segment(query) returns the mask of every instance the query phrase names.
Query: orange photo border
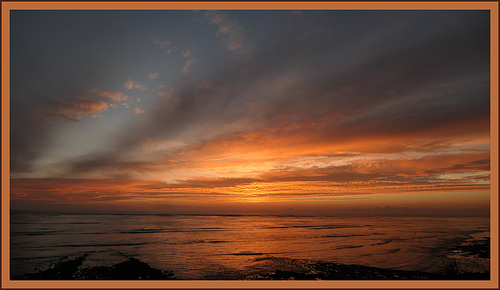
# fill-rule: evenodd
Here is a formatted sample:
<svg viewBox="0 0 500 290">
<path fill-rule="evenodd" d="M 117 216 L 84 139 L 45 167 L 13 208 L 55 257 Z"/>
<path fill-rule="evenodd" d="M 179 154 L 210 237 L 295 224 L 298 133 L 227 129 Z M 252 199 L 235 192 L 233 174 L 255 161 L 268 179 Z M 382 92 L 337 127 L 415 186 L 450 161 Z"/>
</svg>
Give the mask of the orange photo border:
<svg viewBox="0 0 500 290">
<path fill-rule="evenodd" d="M 107 289 L 158 289 L 172 288 L 176 289 L 187 288 L 193 289 L 254 288 L 283 288 L 287 289 L 300 288 L 312 289 L 329 288 L 362 288 L 377 289 L 404 288 L 413 289 L 417 288 L 490 289 L 498 289 L 498 121 L 498 1 L 470 2 L 308 2 L 20 2 L 10 1 L 1 3 L 2 29 L 2 148 L 2 160 L 1 233 L 2 237 L 1 252 L 1 289 L 58 289 L 62 288 L 87 289 L 92 288 Z M 202 10 L 366 10 L 489 10 L 491 22 L 491 72 L 490 107 L 491 125 L 490 129 L 491 163 L 490 213 L 491 253 L 490 281 L 423 281 L 417 280 L 405 281 L 301 281 L 136 281 L 11 281 L 9 266 L 10 260 L 9 229 L 10 221 L 10 197 L 9 152 L 10 108 L 9 104 L 10 64 L 9 44 L 10 34 L 10 10 L 28 10 L 36 10 Z"/>
</svg>

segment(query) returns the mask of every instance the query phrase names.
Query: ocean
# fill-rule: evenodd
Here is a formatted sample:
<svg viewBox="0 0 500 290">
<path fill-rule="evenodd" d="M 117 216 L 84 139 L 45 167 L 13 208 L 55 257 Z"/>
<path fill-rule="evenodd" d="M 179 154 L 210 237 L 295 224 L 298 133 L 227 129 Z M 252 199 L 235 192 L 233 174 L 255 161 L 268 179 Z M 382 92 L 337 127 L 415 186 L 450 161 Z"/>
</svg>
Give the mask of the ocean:
<svg viewBox="0 0 500 290">
<path fill-rule="evenodd" d="M 250 275 L 258 276 L 278 270 L 298 271 L 298 261 L 315 261 L 382 268 L 386 269 L 435 273 L 443 272 L 452 265 L 468 272 L 489 272 L 489 257 L 465 251 L 467 245 L 479 241 L 489 240 L 489 217 L 411 216 L 302 215 L 246 214 L 197 215 L 191 214 L 153 214 L 12 212 L 10 224 L 10 265 L 11 277 L 19 277 L 24 274 L 39 272 L 53 267 L 56 261 L 78 257 L 85 257 L 81 268 L 109 266 L 134 258 L 153 268 L 171 272 L 176 279 L 186 280 L 223 279 L 241 279 Z"/>
</svg>

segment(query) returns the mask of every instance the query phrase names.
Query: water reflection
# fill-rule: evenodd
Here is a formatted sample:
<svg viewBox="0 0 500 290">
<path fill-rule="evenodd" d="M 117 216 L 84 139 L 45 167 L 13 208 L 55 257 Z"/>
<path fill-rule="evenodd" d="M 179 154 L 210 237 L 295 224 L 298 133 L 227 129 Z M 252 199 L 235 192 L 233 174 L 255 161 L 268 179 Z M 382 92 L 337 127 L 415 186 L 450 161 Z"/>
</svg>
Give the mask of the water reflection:
<svg viewBox="0 0 500 290">
<path fill-rule="evenodd" d="M 108 265 L 121 261 L 125 257 L 135 257 L 155 268 L 172 270 L 178 279 L 202 279 L 219 275 L 229 275 L 269 266 L 273 258 L 304 259 L 407 270 L 440 271 L 447 260 L 447 246 L 467 237 L 472 233 L 489 231 L 489 218 L 411 217 L 346 217 L 338 216 L 324 217 L 237 215 L 201 216 L 191 215 L 51 215 L 25 214 L 13 215 L 11 229 L 11 270 L 14 274 L 32 271 L 35 266 L 41 267 L 49 262 L 51 258 L 89 253 L 88 265 Z"/>
</svg>

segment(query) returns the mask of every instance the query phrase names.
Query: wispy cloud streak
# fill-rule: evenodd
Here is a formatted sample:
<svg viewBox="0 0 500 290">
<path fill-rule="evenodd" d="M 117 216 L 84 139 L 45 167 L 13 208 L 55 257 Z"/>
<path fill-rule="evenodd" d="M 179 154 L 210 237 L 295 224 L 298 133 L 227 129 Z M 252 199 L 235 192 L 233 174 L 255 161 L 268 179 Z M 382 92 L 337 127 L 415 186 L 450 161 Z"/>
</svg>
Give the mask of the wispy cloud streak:
<svg viewBox="0 0 500 290">
<path fill-rule="evenodd" d="M 249 44 L 246 38 L 244 28 L 239 25 L 235 20 L 233 20 L 226 16 L 221 12 L 212 10 L 212 11 L 205 11 L 205 17 L 210 24 L 216 25 L 218 29 L 217 36 L 221 38 L 226 49 L 233 52 L 233 55 L 241 58 L 244 60 L 249 60 L 251 57 L 253 49 L 254 49 L 253 44 Z"/>
</svg>

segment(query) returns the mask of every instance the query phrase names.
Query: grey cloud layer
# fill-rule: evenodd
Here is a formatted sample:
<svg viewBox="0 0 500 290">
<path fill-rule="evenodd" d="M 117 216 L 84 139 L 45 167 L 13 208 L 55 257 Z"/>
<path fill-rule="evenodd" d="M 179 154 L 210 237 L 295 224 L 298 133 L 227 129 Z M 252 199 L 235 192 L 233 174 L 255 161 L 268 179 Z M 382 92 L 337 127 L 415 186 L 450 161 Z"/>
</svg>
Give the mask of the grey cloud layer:
<svg viewBox="0 0 500 290">
<path fill-rule="evenodd" d="M 289 30 L 277 36 L 274 43 L 256 43 L 251 59 L 244 64 L 237 62 L 228 62 L 223 70 L 211 71 L 204 76 L 214 87 L 201 89 L 195 85 L 203 80 L 189 81 L 176 88 L 171 100 L 162 104 L 142 123 L 135 124 L 114 136 L 115 146 L 111 149 L 90 154 L 79 160 L 68 161 L 70 171 L 77 173 L 122 164 L 122 156 L 144 142 L 152 140 L 173 140 L 188 136 L 193 144 L 240 131 L 278 128 L 291 124 L 317 123 L 318 135 L 324 140 L 349 139 L 365 135 L 382 136 L 441 130 L 462 124 L 478 122 L 483 130 L 489 130 L 484 125 L 489 118 L 489 16 L 487 12 L 478 11 L 477 12 L 405 12 L 347 13 L 335 12 L 330 18 L 326 11 L 315 21 L 304 19 L 309 14 L 305 11 L 298 21 L 294 18 Z M 26 170 L 21 164 L 27 164 L 43 152 L 39 149 L 47 142 L 48 130 L 35 129 L 33 120 L 26 114 L 20 114 L 24 109 L 13 97 L 12 131 L 19 131 L 11 136 L 12 147 L 16 147 L 12 153 L 12 169 Z M 245 46 L 242 29 L 245 22 L 236 23 L 228 20 L 226 12 L 210 12 L 205 16 L 218 27 L 219 35 L 230 50 L 242 55 L 249 55 L 249 46 Z M 231 130 L 227 124 L 241 124 Z M 245 26 L 248 35 L 256 35 Z M 52 97 L 43 97 L 44 101 L 50 102 Z M 196 67 L 203 67 L 201 58 Z M 18 89 L 23 93 L 14 82 L 14 92 Z M 42 100 L 35 103 L 46 104 Z"/>
</svg>

